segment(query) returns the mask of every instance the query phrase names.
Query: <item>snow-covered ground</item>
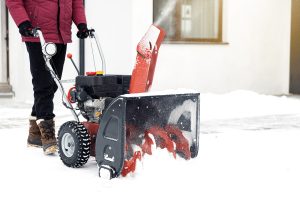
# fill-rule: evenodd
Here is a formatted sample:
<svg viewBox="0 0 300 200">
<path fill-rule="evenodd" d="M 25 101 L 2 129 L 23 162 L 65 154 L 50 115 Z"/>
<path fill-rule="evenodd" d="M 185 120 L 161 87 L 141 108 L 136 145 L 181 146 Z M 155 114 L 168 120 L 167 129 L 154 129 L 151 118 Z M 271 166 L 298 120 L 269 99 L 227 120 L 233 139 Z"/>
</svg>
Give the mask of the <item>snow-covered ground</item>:
<svg viewBox="0 0 300 200">
<path fill-rule="evenodd" d="M 198 157 L 190 161 L 186 161 L 179 158 L 176 160 L 164 150 L 155 151 L 154 155 L 145 157 L 142 163 L 138 163 L 137 170 L 135 174 L 122 178 L 114 179 L 110 181 L 100 179 L 97 174 L 98 170 L 94 159 L 90 159 L 84 167 L 79 169 L 68 168 L 62 164 L 58 156 L 44 156 L 41 149 L 31 148 L 26 147 L 27 118 L 30 112 L 30 104 L 14 102 L 0 98 L 0 148 L 1 152 L 0 179 L 0 199 L 70 199 L 156 199 L 232 199 L 273 199 L 300 199 L 300 98 L 296 96 L 282 97 L 263 95 L 247 91 L 236 91 L 231 93 L 221 95 L 213 94 L 201 94 L 201 104 L 200 119 L 201 123 L 200 146 Z M 56 107 L 57 121 L 57 127 L 68 119 L 72 119 L 71 114 L 57 103 Z"/>
</svg>

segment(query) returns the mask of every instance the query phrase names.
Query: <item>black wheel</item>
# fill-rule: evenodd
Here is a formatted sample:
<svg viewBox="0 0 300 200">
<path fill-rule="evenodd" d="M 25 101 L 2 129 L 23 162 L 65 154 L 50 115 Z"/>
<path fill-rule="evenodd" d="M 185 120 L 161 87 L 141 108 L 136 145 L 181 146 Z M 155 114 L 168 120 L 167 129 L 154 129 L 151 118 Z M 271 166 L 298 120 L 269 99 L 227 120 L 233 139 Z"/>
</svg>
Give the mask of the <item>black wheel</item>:
<svg viewBox="0 0 300 200">
<path fill-rule="evenodd" d="M 58 152 L 61 159 L 64 164 L 69 167 L 78 168 L 84 165 L 88 160 L 90 156 L 90 146 L 91 142 L 90 137 L 85 127 L 81 123 L 74 121 L 70 121 L 65 123 L 60 127 L 58 134 L 58 142 L 59 152 Z"/>
</svg>

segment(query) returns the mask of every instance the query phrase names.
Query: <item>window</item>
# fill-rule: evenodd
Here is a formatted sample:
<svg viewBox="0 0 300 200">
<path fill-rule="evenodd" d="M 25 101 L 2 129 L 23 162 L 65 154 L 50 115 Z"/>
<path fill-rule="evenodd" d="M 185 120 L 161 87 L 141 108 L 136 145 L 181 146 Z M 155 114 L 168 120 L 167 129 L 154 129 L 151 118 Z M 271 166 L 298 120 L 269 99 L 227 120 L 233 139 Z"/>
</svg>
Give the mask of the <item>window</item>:
<svg viewBox="0 0 300 200">
<path fill-rule="evenodd" d="M 222 42 L 222 0 L 153 0 L 153 17 L 154 24 L 161 26 L 167 33 L 165 41 L 172 42 Z"/>
</svg>

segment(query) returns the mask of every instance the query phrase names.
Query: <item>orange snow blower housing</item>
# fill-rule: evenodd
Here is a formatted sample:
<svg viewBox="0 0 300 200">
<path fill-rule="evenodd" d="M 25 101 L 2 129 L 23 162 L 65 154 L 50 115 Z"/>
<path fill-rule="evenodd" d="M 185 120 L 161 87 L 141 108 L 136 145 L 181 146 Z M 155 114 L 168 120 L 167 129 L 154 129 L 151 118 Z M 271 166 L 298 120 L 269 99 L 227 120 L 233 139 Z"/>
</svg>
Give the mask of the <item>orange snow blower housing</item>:
<svg viewBox="0 0 300 200">
<path fill-rule="evenodd" d="M 91 73 L 87 76 L 76 76 L 75 87 L 71 88 L 67 96 L 68 101 L 67 104 L 76 104 L 76 108 L 80 110 L 80 114 L 87 120 L 81 123 L 78 118 L 74 121 L 67 122 L 62 125 L 58 133 L 59 156 L 64 164 L 70 167 L 81 167 L 87 162 L 90 156 L 95 156 L 97 164 L 99 168 L 99 177 L 108 176 L 108 178 L 114 178 L 120 175 L 125 176 L 130 172 L 134 172 L 137 159 L 141 159 L 144 154 L 152 155 L 152 147 L 154 144 L 161 149 L 165 149 L 172 153 L 175 159 L 177 155 L 187 160 L 196 157 L 198 153 L 199 129 L 199 98 L 200 94 L 196 92 L 175 90 L 171 91 L 153 92 L 148 92 L 152 84 L 159 49 L 166 33 L 159 27 L 152 25 L 137 46 L 137 54 L 135 66 L 131 75 L 114 75 Z"/>
<path fill-rule="evenodd" d="M 158 27 L 152 26 L 145 35 L 139 43 L 137 47 L 137 51 L 136 64 L 134 70 L 133 70 L 130 84 L 129 93 L 138 93 L 147 92 L 151 86 L 153 81 L 154 74 L 158 53 L 160 46 L 164 39 L 166 33 L 162 29 Z"/>
</svg>

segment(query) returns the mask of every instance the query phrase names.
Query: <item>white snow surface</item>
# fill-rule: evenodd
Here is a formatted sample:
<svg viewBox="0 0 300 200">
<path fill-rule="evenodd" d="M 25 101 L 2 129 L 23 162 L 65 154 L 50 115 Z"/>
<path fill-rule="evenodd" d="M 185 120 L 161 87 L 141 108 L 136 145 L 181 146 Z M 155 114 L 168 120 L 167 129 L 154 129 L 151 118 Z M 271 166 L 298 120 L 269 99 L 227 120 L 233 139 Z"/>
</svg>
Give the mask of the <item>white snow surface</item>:
<svg viewBox="0 0 300 200">
<path fill-rule="evenodd" d="M 248 91 L 236 91 L 226 94 L 200 94 L 200 146 L 198 158 L 187 161 L 180 158 L 175 159 L 165 150 L 156 150 L 152 156 L 145 156 L 142 162 L 138 162 L 136 173 L 109 181 L 98 178 L 98 170 L 95 161 L 92 157 L 83 168 L 75 169 L 64 166 L 58 155 L 46 156 L 42 153 L 42 149 L 26 147 L 26 143 L 28 126 L 27 122 L 31 107 L 29 103 L 14 102 L 10 100 L 0 99 L 0 144 L 1 154 L 0 177 L 0 199 L 4 200 L 17 199 L 41 199 L 45 200 L 62 199 L 173 199 L 232 199 L 240 200 L 251 199 L 300 199 L 300 96 L 275 96 L 263 95 Z M 55 110 L 57 115 L 56 121 L 57 131 L 61 124 L 72 118 L 71 114 L 57 102 Z"/>
</svg>

